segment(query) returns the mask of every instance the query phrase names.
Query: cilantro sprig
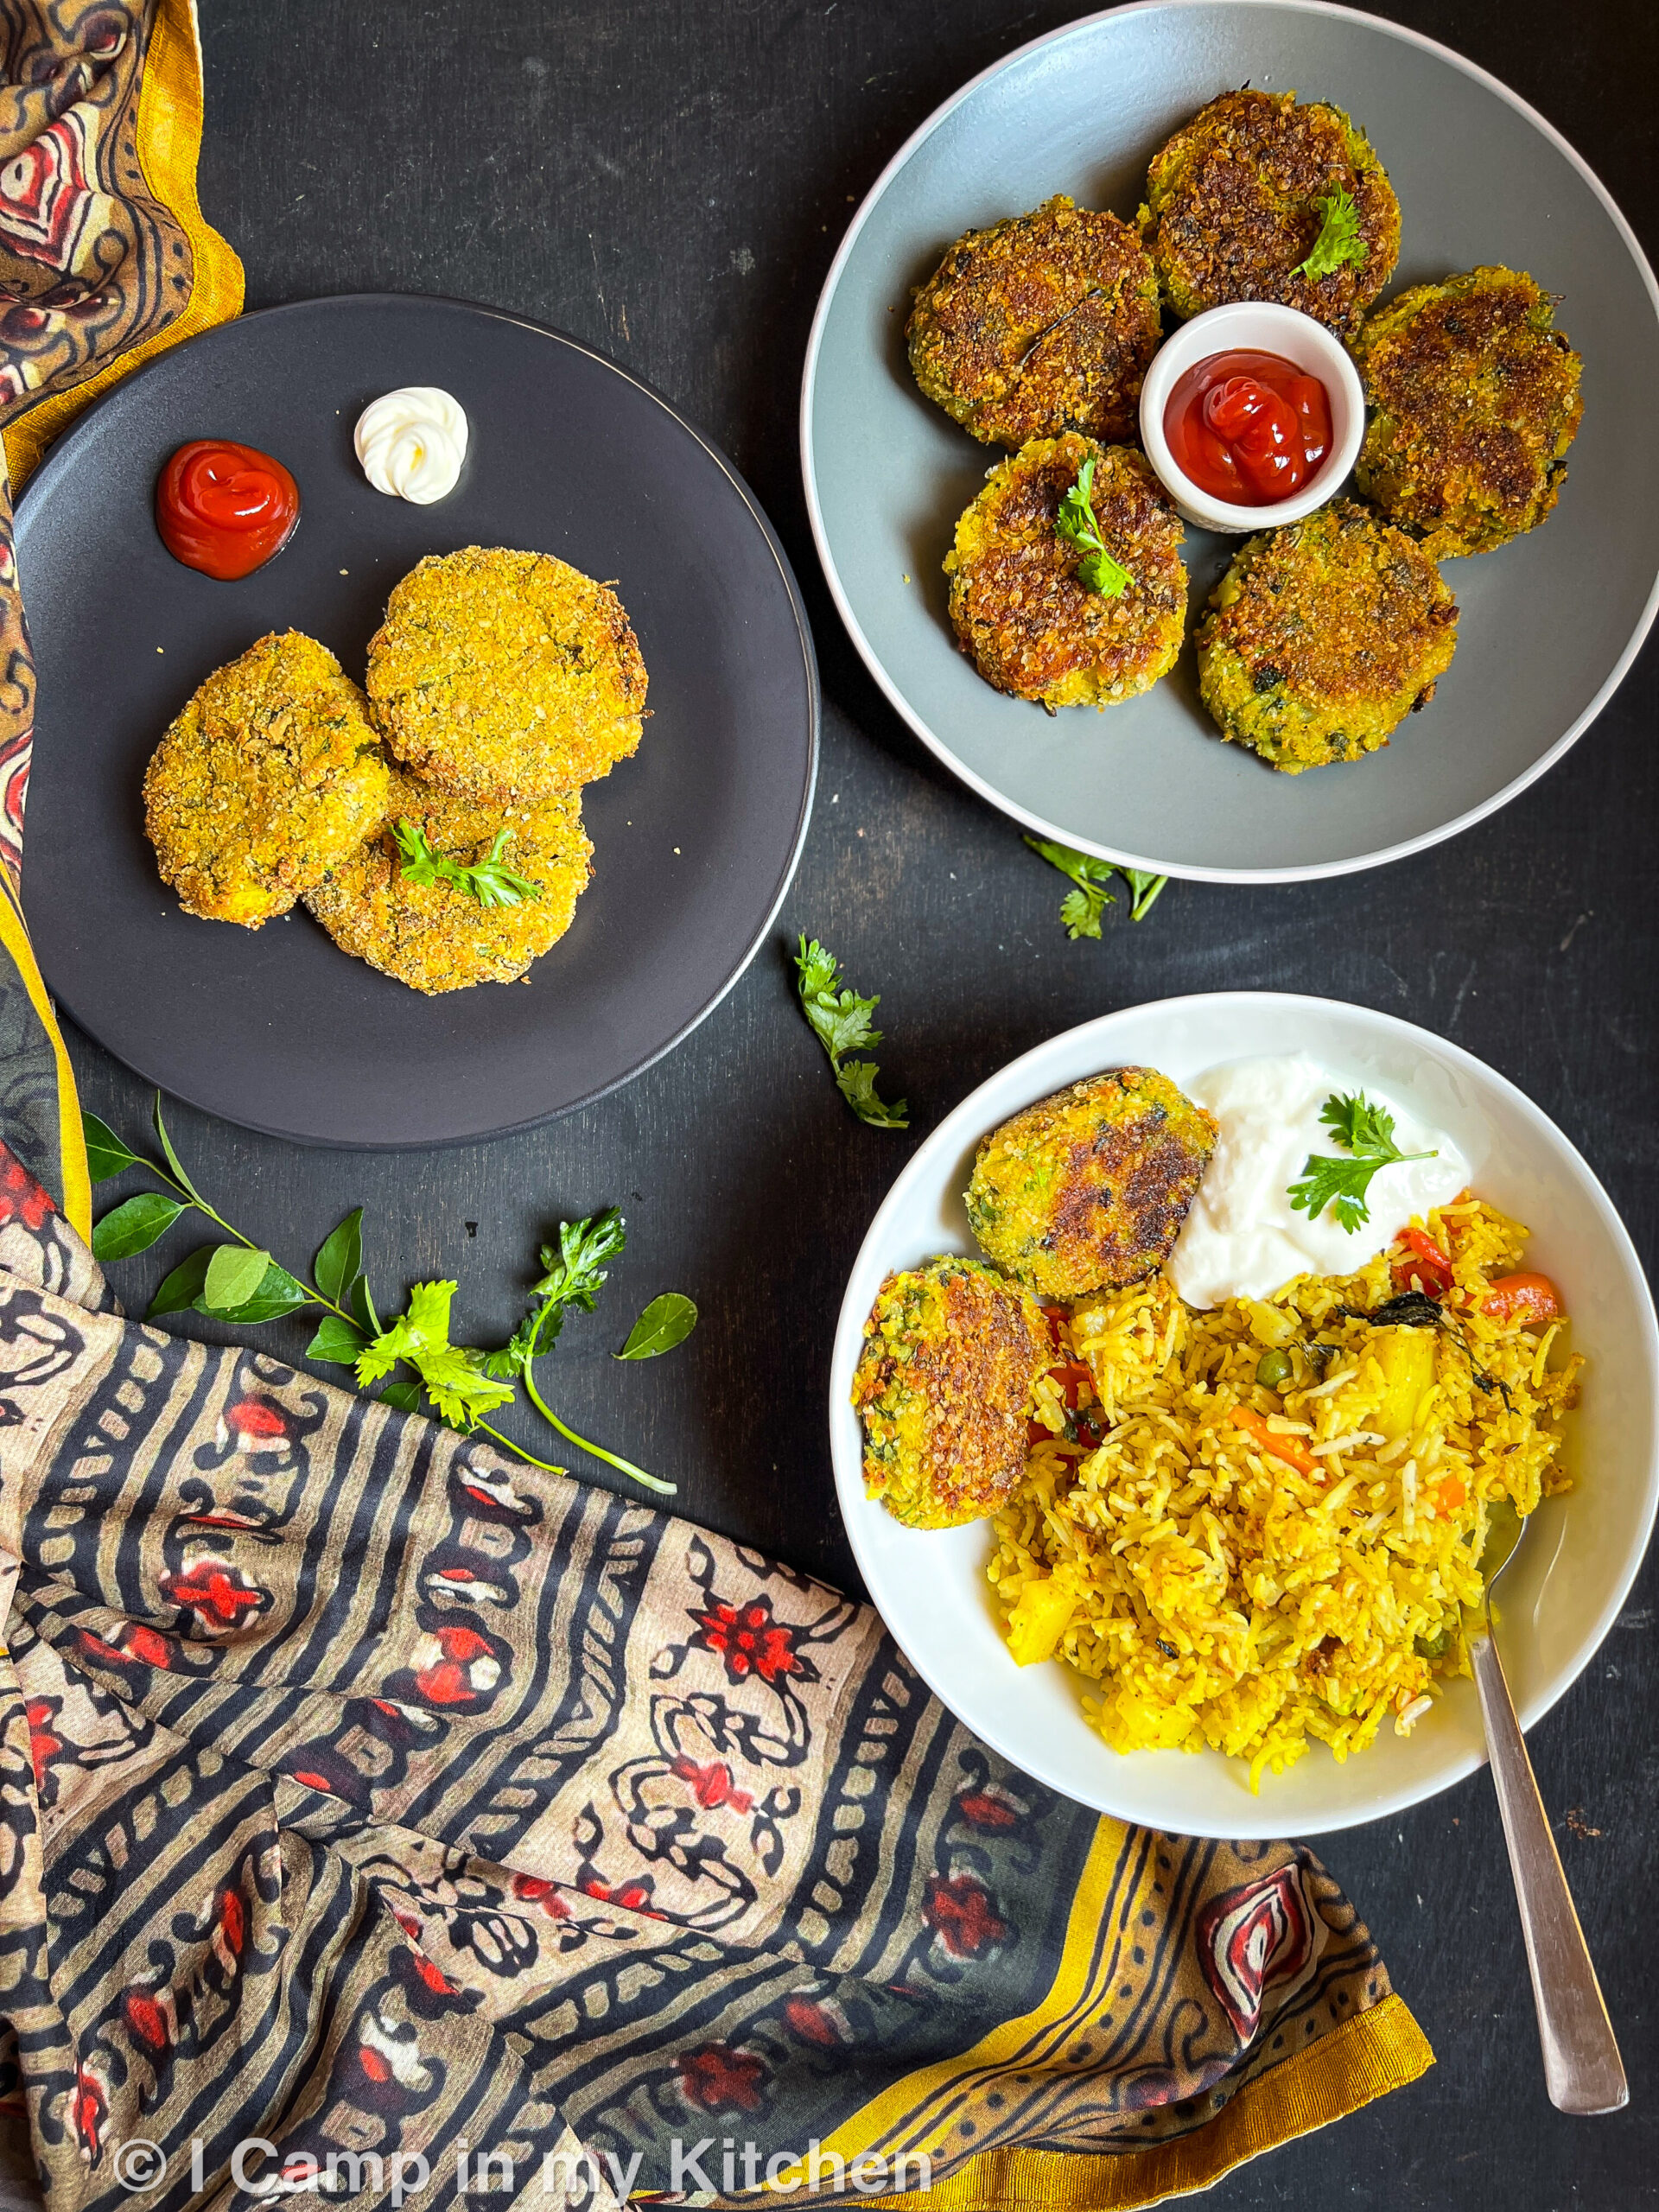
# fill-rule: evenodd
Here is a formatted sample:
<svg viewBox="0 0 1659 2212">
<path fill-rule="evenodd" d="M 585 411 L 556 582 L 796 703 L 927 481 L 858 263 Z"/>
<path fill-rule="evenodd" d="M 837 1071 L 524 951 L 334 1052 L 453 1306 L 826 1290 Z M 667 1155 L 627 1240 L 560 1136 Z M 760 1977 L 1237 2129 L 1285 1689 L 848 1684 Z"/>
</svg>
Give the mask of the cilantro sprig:
<svg viewBox="0 0 1659 2212">
<path fill-rule="evenodd" d="M 423 887 L 444 882 L 471 897 L 486 908 L 511 906 L 541 899 L 541 887 L 508 867 L 501 857 L 513 833 L 505 825 L 497 834 L 485 858 L 476 863 L 463 866 L 436 850 L 419 826 L 401 817 L 391 830 L 403 858 L 399 873 L 404 880 Z"/>
<path fill-rule="evenodd" d="M 1119 597 L 1135 580 L 1131 572 L 1114 556 L 1100 535 L 1090 503 L 1096 461 L 1092 454 L 1083 464 L 1077 478 L 1061 499 L 1055 522 L 1056 536 L 1081 556 L 1076 572 L 1078 582 L 1089 591 L 1105 597 Z"/>
<path fill-rule="evenodd" d="M 1346 1148 L 1347 1157 L 1311 1154 L 1305 1161 L 1302 1179 L 1287 1188 L 1294 1209 L 1305 1211 L 1313 1221 L 1329 1203 L 1339 1224 L 1351 1235 L 1370 1218 L 1365 1196 L 1375 1173 L 1389 1164 L 1437 1157 L 1437 1150 L 1403 1154 L 1395 1143 L 1395 1120 L 1386 1109 L 1369 1102 L 1363 1091 L 1356 1095 L 1332 1094 L 1321 1109 L 1320 1120 Z"/>
<path fill-rule="evenodd" d="M 658 1492 L 672 1496 L 676 1486 L 575 1433 L 550 1409 L 536 1383 L 535 1358 L 553 1348 L 569 1313 L 592 1310 L 609 1270 L 602 1263 L 622 1251 L 626 1242 L 625 1218 L 614 1206 L 575 1224 L 561 1222 L 558 1245 L 541 1247 L 542 1277 L 531 1287 L 530 1309 L 507 1344 L 481 1357 L 486 1374 L 511 1379 L 507 1385 L 522 1379 L 531 1402 L 556 1431 L 575 1446 Z M 678 1299 L 684 1326 L 654 1349 L 665 1351 L 689 1332 L 697 1316 L 690 1300 Z M 668 1302 L 659 1299 L 646 1309 L 629 1337 L 628 1346 L 634 1345 L 652 1310 Z M 622 1357 L 652 1356 L 625 1346 Z"/>
<path fill-rule="evenodd" d="M 610 1258 L 625 1248 L 626 1225 L 616 1208 L 574 1224 L 561 1223 L 559 1248 L 541 1248 L 542 1276 L 532 1287 L 531 1309 L 508 1344 L 491 1352 L 451 1341 L 451 1311 L 457 1282 L 442 1280 L 411 1285 L 404 1312 L 382 1323 L 363 1264 L 362 1208 L 349 1213 L 323 1241 L 308 1278 L 289 1270 L 208 1205 L 185 1170 L 165 1125 L 158 1093 L 152 1120 L 167 1166 L 134 1152 L 99 1116 L 83 1115 L 89 1170 L 95 1183 L 138 1167 L 167 1187 L 136 1193 L 99 1219 L 92 1246 L 99 1262 L 111 1262 L 147 1250 L 187 1212 L 197 1211 L 224 1231 L 226 1242 L 202 1246 L 168 1273 L 150 1302 L 146 1319 L 191 1309 L 222 1322 L 248 1326 L 315 1307 L 321 1316 L 304 1356 L 321 1363 L 351 1368 L 359 1389 L 382 1383 L 378 1402 L 406 1413 L 427 1407 L 446 1425 L 465 1434 L 480 1429 L 516 1456 L 553 1474 L 567 1472 L 514 1443 L 485 1417 L 515 1402 L 520 1380 L 537 1410 L 567 1440 L 658 1491 L 671 1495 L 675 1487 L 575 1433 L 550 1411 L 535 1382 L 532 1362 L 551 1348 L 569 1311 L 592 1311 Z M 693 1300 L 669 1292 L 649 1301 L 616 1357 L 629 1361 L 657 1357 L 684 1340 L 698 1318 Z"/>
<path fill-rule="evenodd" d="M 1322 212 L 1321 226 L 1307 258 L 1292 272 L 1316 281 L 1330 275 L 1345 264 L 1361 266 L 1369 256 L 1366 242 L 1359 236 L 1357 208 L 1350 193 L 1339 188 L 1332 194 L 1321 196 L 1315 203 Z"/>
<path fill-rule="evenodd" d="M 829 1058 L 838 1089 L 858 1119 L 876 1128 L 901 1130 L 908 1128 L 906 1099 L 890 1105 L 880 1099 L 875 1086 L 880 1070 L 874 1062 L 848 1061 L 845 1055 L 877 1046 L 884 1034 L 871 1021 L 880 996 L 860 997 L 844 984 L 839 963 L 817 941 L 801 935 L 796 959 L 798 995 L 804 1015 Z"/>
<path fill-rule="evenodd" d="M 1116 903 L 1116 894 L 1109 887 L 1114 875 L 1122 875 L 1129 887 L 1132 899 L 1129 918 L 1135 923 L 1141 921 L 1168 882 L 1168 875 L 1112 865 L 1054 841 L 1025 836 L 1027 845 L 1072 881 L 1075 887 L 1062 900 L 1058 917 L 1073 941 L 1084 938 L 1099 939 L 1104 908 Z"/>
</svg>

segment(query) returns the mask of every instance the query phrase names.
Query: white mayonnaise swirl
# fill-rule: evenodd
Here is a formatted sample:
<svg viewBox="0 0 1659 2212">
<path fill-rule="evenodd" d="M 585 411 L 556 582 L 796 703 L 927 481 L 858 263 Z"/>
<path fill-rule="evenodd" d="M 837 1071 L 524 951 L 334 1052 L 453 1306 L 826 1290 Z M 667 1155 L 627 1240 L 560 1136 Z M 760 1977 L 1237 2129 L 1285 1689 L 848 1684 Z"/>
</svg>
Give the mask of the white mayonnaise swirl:
<svg viewBox="0 0 1659 2212">
<path fill-rule="evenodd" d="M 1446 1135 L 1417 1121 L 1387 1095 L 1300 1055 L 1238 1061 L 1211 1071 L 1185 1087 L 1219 1122 L 1219 1140 L 1171 1256 L 1167 1272 L 1179 1294 L 1191 1306 L 1211 1309 L 1230 1297 L 1265 1298 L 1296 1275 L 1344 1276 L 1355 1272 L 1388 1247 L 1413 1218 L 1454 1198 L 1468 1181 L 1468 1163 Z M 1360 1091 L 1395 1116 L 1395 1143 L 1402 1153 L 1433 1153 L 1433 1157 L 1384 1166 L 1371 1177 L 1365 1198 L 1370 1218 L 1352 1233 L 1343 1228 L 1328 1204 L 1315 1220 L 1293 1207 L 1288 1192 L 1311 1154 L 1344 1156 L 1344 1147 L 1319 1116 L 1329 1096 Z"/>
<path fill-rule="evenodd" d="M 451 395 L 436 387 L 411 386 L 392 391 L 370 404 L 357 421 L 353 447 L 369 482 L 377 491 L 420 505 L 432 504 L 444 498 L 456 484 L 467 447 L 468 424 L 463 410 Z"/>
</svg>

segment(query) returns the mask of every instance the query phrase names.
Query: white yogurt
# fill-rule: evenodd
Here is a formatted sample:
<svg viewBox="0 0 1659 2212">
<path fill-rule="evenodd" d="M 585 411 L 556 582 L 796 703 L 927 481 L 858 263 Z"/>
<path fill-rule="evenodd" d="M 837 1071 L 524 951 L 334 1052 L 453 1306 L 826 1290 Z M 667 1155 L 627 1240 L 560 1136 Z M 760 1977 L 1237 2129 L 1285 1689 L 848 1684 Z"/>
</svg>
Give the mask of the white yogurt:
<svg viewBox="0 0 1659 2212">
<path fill-rule="evenodd" d="M 1232 1296 L 1266 1297 L 1298 1274 L 1347 1275 L 1388 1248 L 1413 1218 L 1454 1198 L 1468 1182 L 1468 1163 L 1446 1135 L 1419 1122 L 1387 1094 L 1300 1055 L 1245 1060 L 1218 1067 L 1185 1087 L 1190 1096 L 1210 1110 L 1220 1125 L 1217 1145 L 1172 1254 L 1167 1271 L 1179 1296 L 1192 1306 L 1210 1309 Z M 1434 1157 L 1392 1164 L 1375 1173 L 1365 1196 L 1370 1218 L 1353 1233 L 1343 1229 L 1328 1203 L 1315 1220 L 1293 1207 L 1288 1193 L 1311 1153 L 1344 1156 L 1340 1140 L 1319 1117 L 1328 1097 L 1360 1091 L 1395 1116 L 1395 1142 L 1402 1152 L 1433 1152 Z"/>
<path fill-rule="evenodd" d="M 454 489 L 467 450 L 468 427 L 465 412 L 451 395 L 436 387 L 404 387 L 386 394 L 366 407 L 354 428 L 354 448 L 370 484 L 381 493 L 421 505 L 435 503 Z"/>
</svg>

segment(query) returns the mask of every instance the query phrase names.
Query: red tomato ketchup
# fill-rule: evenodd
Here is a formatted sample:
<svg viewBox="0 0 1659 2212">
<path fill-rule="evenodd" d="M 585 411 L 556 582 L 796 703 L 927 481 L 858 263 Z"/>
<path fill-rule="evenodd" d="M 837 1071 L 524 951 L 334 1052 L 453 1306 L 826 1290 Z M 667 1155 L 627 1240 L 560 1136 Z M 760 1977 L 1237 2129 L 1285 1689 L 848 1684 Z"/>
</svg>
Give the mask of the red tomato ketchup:
<svg viewBox="0 0 1659 2212">
<path fill-rule="evenodd" d="M 278 461 L 250 447 L 219 440 L 195 440 L 178 448 L 167 462 L 156 484 L 156 529 L 169 552 L 181 563 L 219 581 L 247 576 L 277 554 L 292 535 L 300 516 L 300 495 L 294 477 Z"/>
<path fill-rule="evenodd" d="M 1173 387 L 1164 416 L 1164 433 L 1175 463 L 1195 486 L 1213 498 L 1243 505 L 1269 505 L 1294 495 L 1313 476 L 1332 448 L 1332 433 L 1330 397 L 1322 381 L 1282 357 L 1257 350 L 1234 350 L 1211 355 L 1184 373 Z"/>
</svg>

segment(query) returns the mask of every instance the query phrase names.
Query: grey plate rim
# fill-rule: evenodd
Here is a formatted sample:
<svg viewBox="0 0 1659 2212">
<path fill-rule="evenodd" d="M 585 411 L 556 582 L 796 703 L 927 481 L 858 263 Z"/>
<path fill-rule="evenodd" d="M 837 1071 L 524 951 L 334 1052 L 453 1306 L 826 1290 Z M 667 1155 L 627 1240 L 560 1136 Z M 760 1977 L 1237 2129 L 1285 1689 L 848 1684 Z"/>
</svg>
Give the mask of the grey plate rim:
<svg viewBox="0 0 1659 2212">
<path fill-rule="evenodd" d="M 841 279 L 868 219 L 909 160 L 955 110 L 988 81 L 1044 48 L 1110 19 L 1213 5 L 1213 0 L 1129 0 L 1129 4 L 1097 10 L 1021 44 L 969 79 L 926 118 L 892 156 L 861 202 L 830 264 L 814 315 L 804 363 L 798 423 L 804 487 L 809 520 L 826 582 L 847 632 L 878 687 L 910 729 L 956 777 L 996 810 L 1039 836 L 1058 841 L 1114 865 L 1198 881 L 1256 885 L 1309 881 L 1357 874 L 1427 850 L 1475 825 L 1518 797 L 1560 760 L 1601 713 L 1626 676 L 1659 614 L 1659 574 L 1656 575 L 1637 626 L 1611 672 L 1585 709 L 1530 766 L 1477 805 L 1412 838 L 1343 859 L 1291 866 L 1225 868 L 1166 861 L 1098 842 L 1014 802 L 963 762 L 896 685 L 857 620 L 840 575 L 820 505 L 812 419 L 819 354 Z M 1227 0 L 1238 10 L 1257 7 L 1360 23 L 1437 57 L 1497 96 L 1530 124 L 1579 173 L 1607 213 L 1645 286 L 1656 319 L 1659 321 L 1659 282 L 1628 221 L 1599 177 L 1559 130 L 1502 80 L 1433 37 L 1332 0 Z"/>
<path fill-rule="evenodd" d="M 54 442 L 16 500 L 15 518 L 60 474 L 74 435 L 111 400 L 196 346 L 210 343 L 221 330 L 314 308 L 322 302 L 342 304 L 394 300 L 457 308 L 522 327 L 571 348 L 634 387 L 700 448 L 724 475 L 754 523 L 779 570 L 799 638 L 807 696 L 807 771 L 792 841 L 773 894 L 748 950 L 722 983 L 678 1030 L 632 1066 L 549 1113 L 533 1115 L 487 1130 L 469 1131 L 442 1140 L 369 1141 L 318 1137 L 249 1117 L 233 1124 L 283 1141 L 338 1151 L 418 1152 L 493 1142 L 574 1115 L 627 1085 L 675 1050 L 713 1014 L 740 982 L 772 934 L 796 876 L 810 825 L 822 753 L 822 690 L 815 645 L 799 586 L 782 543 L 751 487 L 722 451 L 646 379 L 570 333 L 512 310 L 449 294 L 358 289 L 308 295 L 238 315 L 162 352 L 122 378 L 82 411 Z M 223 1115 L 179 1089 L 164 1086 L 144 1067 L 111 1052 L 143 1081 L 219 1120 Z M 63 1010 L 82 1027 L 67 999 Z M 92 1030 L 84 1033 L 108 1052 Z"/>
</svg>

